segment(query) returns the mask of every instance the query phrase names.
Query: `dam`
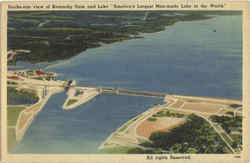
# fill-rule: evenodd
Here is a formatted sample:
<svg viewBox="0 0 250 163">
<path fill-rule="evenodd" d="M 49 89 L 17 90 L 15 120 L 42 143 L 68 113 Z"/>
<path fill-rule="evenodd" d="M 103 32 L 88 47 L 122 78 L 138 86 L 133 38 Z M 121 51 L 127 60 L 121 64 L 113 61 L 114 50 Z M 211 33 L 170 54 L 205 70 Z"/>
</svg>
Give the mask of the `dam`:
<svg viewBox="0 0 250 163">
<path fill-rule="evenodd" d="M 166 95 L 167 94 L 162 93 L 145 91 L 130 90 L 115 88 L 109 88 L 97 87 L 99 88 L 93 87 L 83 87 L 72 85 L 74 86 L 68 86 L 64 88 L 67 90 L 67 98 L 64 103 L 62 108 L 67 110 L 76 108 L 76 107 L 85 103 L 93 99 L 97 96 L 101 94 L 112 94 L 119 95 L 136 96 L 140 96 L 154 98 L 164 99 Z"/>
<path fill-rule="evenodd" d="M 115 88 L 98 88 L 99 92 L 112 94 L 116 94 L 119 95 L 119 94 L 123 95 L 138 96 L 152 97 L 155 98 L 164 98 L 167 94 L 156 92 L 144 91 L 130 90 Z"/>
</svg>

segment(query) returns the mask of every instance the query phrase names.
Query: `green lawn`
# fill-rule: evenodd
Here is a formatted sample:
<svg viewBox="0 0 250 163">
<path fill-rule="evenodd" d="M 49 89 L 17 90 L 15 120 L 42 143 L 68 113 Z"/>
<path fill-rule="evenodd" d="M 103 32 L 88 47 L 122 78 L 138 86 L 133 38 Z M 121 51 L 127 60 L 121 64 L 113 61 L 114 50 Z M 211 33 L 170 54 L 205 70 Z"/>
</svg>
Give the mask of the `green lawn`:
<svg viewBox="0 0 250 163">
<path fill-rule="evenodd" d="M 160 154 L 162 151 L 160 149 L 148 148 L 135 147 L 131 147 L 119 146 L 120 147 L 115 147 L 102 150 L 100 150 L 104 153 L 111 154 Z"/>
<path fill-rule="evenodd" d="M 10 150 L 14 145 L 15 147 L 16 142 L 17 144 L 16 140 L 16 136 L 15 129 L 13 128 L 9 128 L 8 130 L 8 134 L 7 138 L 8 142 L 8 150 Z"/>
<path fill-rule="evenodd" d="M 8 122 L 8 126 L 15 126 L 17 122 L 18 117 L 21 112 L 22 111 L 26 108 L 22 106 L 8 106 L 7 111 L 7 116 L 8 114 L 7 118 Z"/>
<path fill-rule="evenodd" d="M 79 100 L 71 99 L 67 102 L 67 106 L 71 105 L 77 102 Z"/>
<path fill-rule="evenodd" d="M 152 121 L 156 121 L 157 119 L 158 118 L 150 117 L 146 120 Z"/>
<path fill-rule="evenodd" d="M 30 105 L 9 105 L 8 105 L 7 108 L 10 109 L 24 109 L 27 108 L 25 107 Z"/>
<path fill-rule="evenodd" d="M 119 147 L 110 148 L 102 150 L 101 149 L 102 152 L 110 154 L 127 154 L 128 152 L 131 148 L 129 147 L 125 147 L 121 146 Z"/>
</svg>

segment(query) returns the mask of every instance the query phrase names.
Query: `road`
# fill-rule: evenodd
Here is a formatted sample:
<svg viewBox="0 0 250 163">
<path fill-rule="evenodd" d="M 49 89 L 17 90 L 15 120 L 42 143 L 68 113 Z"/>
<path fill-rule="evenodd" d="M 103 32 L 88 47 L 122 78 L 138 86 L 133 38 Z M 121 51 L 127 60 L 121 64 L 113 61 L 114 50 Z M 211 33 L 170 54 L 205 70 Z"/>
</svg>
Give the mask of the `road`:
<svg viewBox="0 0 250 163">
<path fill-rule="evenodd" d="M 235 151 L 231 146 L 224 138 L 220 132 L 219 130 L 218 132 L 218 130 L 210 120 L 205 117 L 201 115 L 198 115 L 207 121 L 213 128 L 220 137 L 231 151 L 234 155 L 235 153 Z"/>
</svg>

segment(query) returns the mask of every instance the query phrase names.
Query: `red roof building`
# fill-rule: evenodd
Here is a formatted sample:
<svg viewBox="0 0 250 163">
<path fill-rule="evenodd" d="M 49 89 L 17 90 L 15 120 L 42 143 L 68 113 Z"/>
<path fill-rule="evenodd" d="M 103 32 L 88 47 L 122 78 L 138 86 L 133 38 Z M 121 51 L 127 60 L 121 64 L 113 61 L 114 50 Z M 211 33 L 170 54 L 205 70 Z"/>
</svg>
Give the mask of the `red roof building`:
<svg viewBox="0 0 250 163">
<path fill-rule="evenodd" d="M 19 80 L 20 79 L 16 76 L 10 76 L 7 78 L 15 80 Z"/>
<path fill-rule="evenodd" d="M 37 70 L 35 71 L 37 75 L 44 75 L 45 73 L 40 70 Z"/>
</svg>

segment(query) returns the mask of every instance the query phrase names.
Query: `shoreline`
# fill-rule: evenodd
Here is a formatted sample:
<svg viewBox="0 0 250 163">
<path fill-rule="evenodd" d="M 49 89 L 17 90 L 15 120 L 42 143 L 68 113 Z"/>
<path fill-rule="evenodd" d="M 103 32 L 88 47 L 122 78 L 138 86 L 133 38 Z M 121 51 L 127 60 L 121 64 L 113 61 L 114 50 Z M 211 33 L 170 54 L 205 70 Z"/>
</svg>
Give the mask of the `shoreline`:
<svg viewBox="0 0 250 163">
<path fill-rule="evenodd" d="M 8 81 L 15 81 L 19 84 L 15 85 L 20 88 L 30 88 L 35 90 L 39 100 L 38 102 L 26 108 L 19 114 L 15 128 L 16 140 L 18 143 L 22 138 L 34 119 L 53 94 L 63 91 L 68 86 L 68 91 L 67 93 L 68 97 L 62 107 L 62 108 L 67 110 L 72 109 L 94 98 L 101 93 L 110 93 L 119 95 L 128 94 L 132 96 L 155 96 L 162 99 L 164 103 L 162 104 L 156 104 L 144 112 L 141 113 L 130 119 L 112 132 L 98 148 L 98 150 L 102 150 L 111 149 L 116 147 L 137 148 L 141 148 L 145 149 L 147 148 L 141 145 L 142 141 L 146 141 L 150 140 L 137 134 L 137 129 L 143 122 L 147 121 L 156 114 L 167 109 L 174 112 L 188 114 L 186 115 L 194 114 L 203 118 L 208 118 L 213 115 L 231 117 L 227 114 L 230 112 L 236 115 L 242 116 L 242 101 L 233 99 L 219 98 L 212 97 L 190 96 L 178 95 L 145 91 L 125 90 L 113 88 L 106 88 L 84 87 L 76 86 L 74 80 L 73 82 L 40 80 L 22 77 L 20 76 L 18 81 L 14 79 L 8 79 Z M 70 99 L 76 100 L 75 103 L 68 104 Z M 224 138 L 223 141 L 227 141 Z M 152 131 L 152 133 L 156 131 Z"/>
<path fill-rule="evenodd" d="M 126 37 L 122 38 L 116 37 L 118 38 L 112 38 L 114 39 L 107 42 L 101 41 L 100 41 L 94 46 L 90 47 L 86 47 L 79 52 L 72 55 L 66 58 L 58 59 L 54 60 L 42 61 L 39 62 L 31 60 L 19 59 L 19 60 L 14 57 L 10 60 L 8 61 L 8 65 L 13 66 L 15 66 L 17 61 L 23 61 L 33 65 L 38 64 L 45 63 L 49 63 L 54 62 L 67 60 L 79 55 L 89 49 L 103 47 L 103 45 L 115 43 L 124 41 L 128 40 L 141 39 L 145 38 L 141 35 L 144 34 L 148 34 L 161 32 L 167 30 L 166 28 L 175 25 L 176 23 L 183 22 L 201 21 L 206 20 L 212 19 L 217 17 L 218 16 L 205 15 L 201 15 L 200 14 L 201 18 L 193 18 L 193 20 L 184 20 L 186 19 L 176 21 L 171 24 L 168 24 L 164 25 L 164 28 L 158 29 L 152 29 L 141 31 L 140 30 L 136 31 L 133 33 L 130 32 L 126 33 Z M 191 16 L 192 14 L 188 15 L 185 16 Z"/>
<path fill-rule="evenodd" d="M 8 143 L 10 143 L 13 145 L 7 147 L 10 148 L 15 144 L 19 143 L 22 139 L 28 129 L 32 123 L 33 121 L 39 113 L 44 107 L 52 95 L 63 91 L 63 89 L 61 88 L 56 87 L 54 88 L 50 88 L 50 90 L 48 90 L 48 94 L 44 97 L 43 98 L 41 94 L 42 89 L 41 87 L 39 88 L 31 88 L 35 90 L 37 95 L 39 99 L 37 102 L 31 105 L 8 105 L 8 107 L 12 107 L 16 108 L 21 107 L 25 107 L 18 115 L 16 119 L 16 124 L 12 126 L 12 125 L 8 126 L 8 135 L 10 131 L 10 129 L 14 130 L 11 132 L 14 133 L 14 137 L 10 140 L 8 138 Z"/>
<path fill-rule="evenodd" d="M 203 100 L 216 101 L 220 101 L 222 103 L 232 103 L 232 102 L 240 104 L 242 103 L 242 99 L 230 98 L 221 97 L 207 96 L 196 96 L 184 95 L 180 95 L 175 94 L 171 95 L 174 96 L 178 98 L 184 98 L 192 100 L 192 99 L 199 100 Z"/>
<path fill-rule="evenodd" d="M 62 107 L 62 109 L 69 110 L 74 109 L 79 106 L 93 99 L 97 96 L 101 94 L 96 88 L 84 87 L 86 88 L 82 87 L 84 88 L 69 88 L 68 92 L 66 93 L 68 97 L 67 98 L 64 103 Z M 82 91 L 82 94 L 78 95 L 75 95 L 78 90 Z M 69 104 L 71 100 L 75 100 L 74 103 Z"/>
<path fill-rule="evenodd" d="M 238 103 L 236 104 L 242 105 L 242 101 L 237 100 L 223 99 L 212 98 L 200 97 L 189 96 L 173 95 L 166 95 L 164 99 L 165 104 L 159 104 L 139 114 L 131 119 L 130 119 L 112 132 L 98 148 L 99 151 L 111 149 L 118 147 L 138 147 L 145 148 L 141 146 L 140 146 L 137 138 L 144 140 L 146 140 L 145 138 L 138 135 L 137 132 L 137 128 L 150 117 L 154 114 L 161 111 L 166 109 L 171 110 L 178 113 L 183 113 L 188 115 L 193 114 L 203 118 L 205 117 L 206 118 L 212 115 L 217 115 L 217 113 L 221 111 L 221 108 L 217 110 L 217 112 L 212 112 L 207 115 L 207 112 L 199 111 L 198 112 L 194 109 L 180 110 L 172 108 L 179 100 L 183 100 L 183 98 L 185 99 L 187 103 L 192 103 L 187 101 L 192 100 L 204 101 L 202 103 L 198 102 L 199 103 L 195 102 L 193 104 L 209 104 L 219 105 L 223 104 L 228 106 L 228 107 L 236 102 Z M 227 112 L 229 108 L 222 108 L 226 110 Z M 226 113 L 222 113 L 221 115 L 226 115 Z M 235 109 L 235 111 L 239 112 L 239 110 Z M 184 104 L 180 106 L 183 108 Z M 240 111 L 241 115 L 242 117 L 242 111 Z M 234 109 L 232 108 L 231 108 L 232 112 Z M 130 141 L 133 140 L 132 142 Z"/>
<path fill-rule="evenodd" d="M 63 91 L 62 88 L 61 88 L 56 87 L 49 90 L 47 96 L 42 99 L 41 95 L 38 102 L 28 107 L 21 112 L 18 117 L 16 127 L 16 139 L 18 143 L 23 137 L 25 133 L 32 123 L 35 118 L 38 114 L 44 107 L 44 106 L 48 101 L 52 95 L 60 92 Z M 24 123 L 24 124 L 21 123 L 25 122 Z"/>
<path fill-rule="evenodd" d="M 23 110 L 19 112 L 17 116 L 15 117 L 7 117 L 8 119 L 15 118 L 16 124 L 11 126 L 8 126 L 8 128 L 12 129 L 12 135 L 11 140 L 8 140 L 10 144 L 16 143 L 20 142 L 33 121 L 39 113 L 44 107 L 52 95 L 60 92 L 64 91 L 64 89 L 63 85 L 66 84 L 65 81 L 61 81 L 43 80 L 28 78 L 31 76 L 25 76 L 25 74 L 30 70 L 21 70 L 17 72 L 13 71 L 8 71 L 8 77 L 7 81 L 11 83 L 7 83 L 7 87 L 13 87 L 18 90 L 29 89 L 33 91 L 35 96 L 39 99 L 38 100 L 37 102 L 30 105 L 25 104 L 19 105 L 7 105 L 8 107 L 17 108 L 23 107 Z M 34 77 L 34 74 L 32 74 L 32 77 Z M 9 131 L 8 129 L 8 135 L 9 133 L 10 129 Z"/>
</svg>

